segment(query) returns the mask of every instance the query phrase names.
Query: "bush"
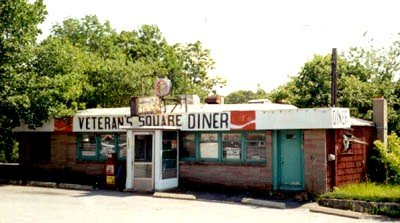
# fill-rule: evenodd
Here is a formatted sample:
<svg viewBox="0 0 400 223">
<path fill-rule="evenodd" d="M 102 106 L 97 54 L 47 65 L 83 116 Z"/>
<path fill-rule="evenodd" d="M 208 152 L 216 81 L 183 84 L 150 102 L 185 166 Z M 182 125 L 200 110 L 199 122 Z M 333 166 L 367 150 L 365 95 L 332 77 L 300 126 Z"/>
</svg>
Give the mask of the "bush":
<svg viewBox="0 0 400 223">
<path fill-rule="evenodd" d="M 400 138 L 394 132 L 388 136 L 387 147 L 385 148 L 384 144 L 380 141 L 375 141 L 374 143 L 376 147 L 376 155 L 371 158 L 379 162 L 383 165 L 385 175 L 384 175 L 386 183 L 396 184 L 400 184 Z"/>
</svg>

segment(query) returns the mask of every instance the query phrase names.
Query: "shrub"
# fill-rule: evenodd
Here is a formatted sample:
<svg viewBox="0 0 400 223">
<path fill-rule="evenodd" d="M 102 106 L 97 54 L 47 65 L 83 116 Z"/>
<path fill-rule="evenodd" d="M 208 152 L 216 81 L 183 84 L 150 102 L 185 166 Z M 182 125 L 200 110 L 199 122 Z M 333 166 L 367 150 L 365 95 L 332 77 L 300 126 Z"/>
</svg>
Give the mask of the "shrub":
<svg viewBox="0 0 400 223">
<path fill-rule="evenodd" d="M 394 132 L 388 136 L 387 147 L 385 148 L 384 144 L 380 141 L 375 141 L 374 143 L 376 147 L 377 154 L 371 158 L 378 161 L 383 164 L 384 168 L 385 178 L 386 183 L 396 184 L 400 184 L 400 138 Z"/>
</svg>

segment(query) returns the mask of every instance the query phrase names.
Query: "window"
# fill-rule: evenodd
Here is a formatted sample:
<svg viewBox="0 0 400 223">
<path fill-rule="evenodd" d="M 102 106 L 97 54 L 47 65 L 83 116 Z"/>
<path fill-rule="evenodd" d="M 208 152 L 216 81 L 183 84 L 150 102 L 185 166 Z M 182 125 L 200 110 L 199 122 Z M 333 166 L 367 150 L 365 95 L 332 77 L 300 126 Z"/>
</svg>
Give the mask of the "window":
<svg viewBox="0 0 400 223">
<path fill-rule="evenodd" d="M 115 138 L 114 134 L 102 134 L 104 135 L 99 135 L 100 141 L 100 155 L 105 158 L 107 157 L 107 154 L 116 152 L 116 146 L 115 148 L 116 141 L 115 143 Z"/>
<path fill-rule="evenodd" d="M 240 160 L 242 152 L 241 151 L 241 134 L 239 133 L 223 133 L 222 136 L 223 136 L 222 139 L 223 159 Z"/>
<path fill-rule="evenodd" d="M 118 137 L 118 143 L 117 141 L 118 149 L 118 158 L 121 159 L 126 159 L 127 153 L 127 142 L 126 135 L 124 132 L 123 134 L 119 134 Z"/>
<path fill-rule="evenodd" d="M 152 135 L 136 135 L 134 136 L 135 154 L 135 162 L 152 162 L 152 154 L 153 140 Z"/>
<path fill-rule="evenodd" d="M 266 136 L 265 132 L 249 131 L 243 132 L 182 132 L 181 137 L 180 157 L 182 161 L 202 161 L 202 160 L 218 162 L 232 162 L 236 163 L 247 162 L 266 162 L 267 155 L 266 152 Z"/>
<path fill-rule="evenodd" d="M 177 132 L 175 131 L 164 131 L 163 134 L 162 158 L 162 179 L 176 178 L 177 176 Z"/>
<path fill-rule="evenodd" d="M 20 154 L 24 154 L 21 156 L 26 160 L 36 161 L 41 162 L 51 161 L 51 133 L 45 132 L 20 132 L 15 135 L 19 144 Z"/>
<path fill-rule="evenodd" d="M 247 154 L 246 160 L 253 161 L 261 161 L 259 160 L 265 161 L 266 159 L 266 143 L 265 145 L 266 138 L 264 133 L 247 133 L 245 137 L 245 146 Z"/>
<path fill-rule="evenodd" d="M 200 135 L 200 158 L 205 159 L 218 159 L 218 133 L 204 133 Z"/>
<path fill-rule="evenodd" d="M 78 160 L 103 160 L 107 159 L 107 154 L 113 152 L 117 154 L 118 159 L 126 159 L 126 134 L 124 133 L 119 134 L 111 133 L 104 133 L 100 134 L 90 133 L 85 133 L 78 135 Z"/>
<path fill-rule="evenodd" d="M 191 132 L 183 132 L 182 134 L 180 150 L 180 158 L 183 160 L 194 160 L 196 157 L 196 151 L 195 134 Z"/>
<path fill-rule="evenodd" d="M 96 159 L 97 157 L 97 145 L 96 138 L 95 134 L 87 133 L 89 134 L 82 134 L 80 138 L 80 144 L 78 148 L 79 148 L 80 152 L 80 156 L 83 158 L 89 158 Z"/>
</svg>

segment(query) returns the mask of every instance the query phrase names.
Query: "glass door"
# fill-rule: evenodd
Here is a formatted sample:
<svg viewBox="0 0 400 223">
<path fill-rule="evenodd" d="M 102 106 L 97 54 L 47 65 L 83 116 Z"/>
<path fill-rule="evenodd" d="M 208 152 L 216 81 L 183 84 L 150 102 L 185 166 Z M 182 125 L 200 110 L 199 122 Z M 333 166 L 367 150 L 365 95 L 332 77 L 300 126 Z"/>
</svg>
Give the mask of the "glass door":
<svg viewBox="0 0 400 223">
<path fill-rule="evenodd" d="M 133 162 L 133 189 L 137 191 L 153 191 L 153 151 L 154 146 L 153 133 L 142 132 L 140 133 L 134 133 L 133 136 L 134 157 Z"/>
<path fill-rule="evenodd" d="M 156 180 L 155 184 L 156 186 L 156 190 L 166 190 L 178 187 L 178 144 L 179 146 L 178 137 L 178 132 L 175 130 L 163 130 L 165 131 L 157 130 L 156 133 L 156 137 L 160 140 L 155 140 L 160 142 L 160 147 L 156 148 L 158 152 L 158 156 L 156 156 Z"/>
</svg>

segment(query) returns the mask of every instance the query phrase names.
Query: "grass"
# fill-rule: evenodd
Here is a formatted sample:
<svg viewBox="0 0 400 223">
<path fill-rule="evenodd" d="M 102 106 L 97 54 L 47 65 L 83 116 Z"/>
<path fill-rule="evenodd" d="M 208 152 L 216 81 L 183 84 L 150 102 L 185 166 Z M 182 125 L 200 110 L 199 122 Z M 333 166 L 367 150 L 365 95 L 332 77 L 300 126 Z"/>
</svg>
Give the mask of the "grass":
<svg viewBox="0 0 400 223">
<path fill-rule="evenodd" d="M 400 203 L 400 185 L 386 185 L 371 183 L 361 183 L 359 184 L 351 184 L 341 187 L 335 188 L 333 192 L 329 192 L 325 194 L 321 195 L 321 198 L 333 198 L 338 199 L 359 200 L 363 201 L 384 202 L 393 202 Z"/>
</svg>

